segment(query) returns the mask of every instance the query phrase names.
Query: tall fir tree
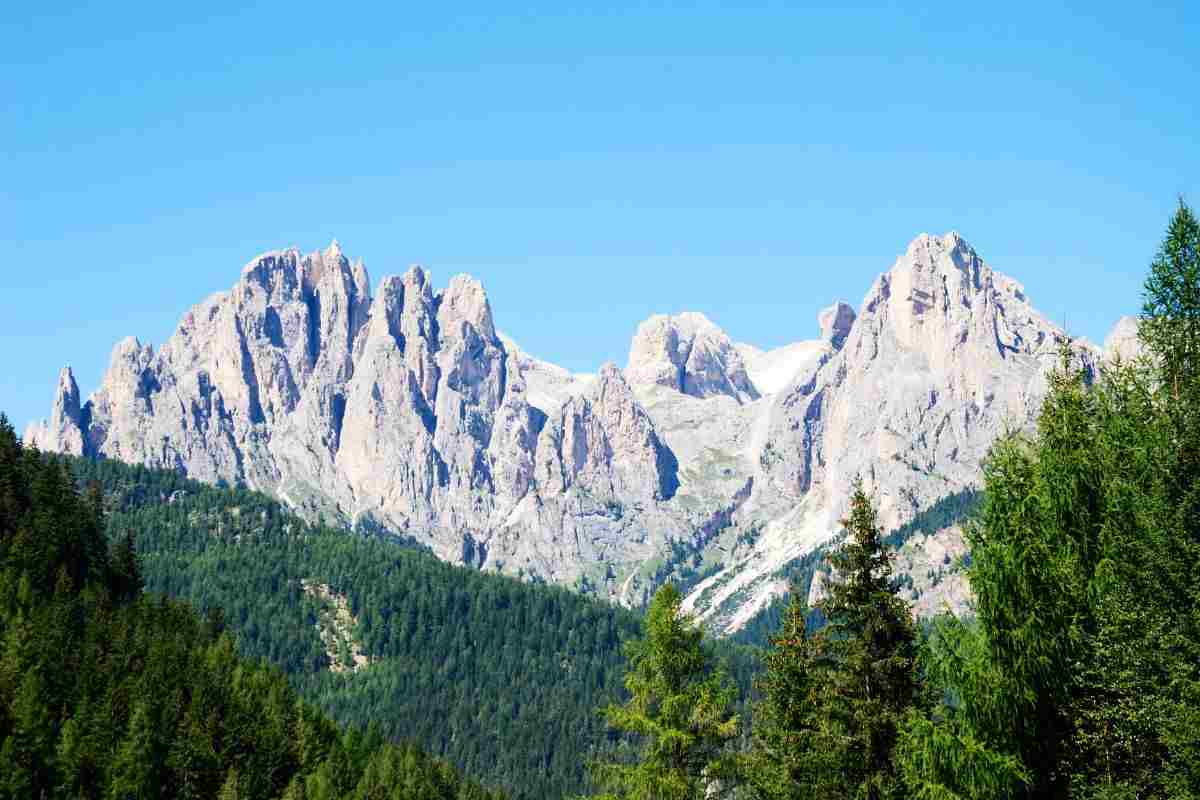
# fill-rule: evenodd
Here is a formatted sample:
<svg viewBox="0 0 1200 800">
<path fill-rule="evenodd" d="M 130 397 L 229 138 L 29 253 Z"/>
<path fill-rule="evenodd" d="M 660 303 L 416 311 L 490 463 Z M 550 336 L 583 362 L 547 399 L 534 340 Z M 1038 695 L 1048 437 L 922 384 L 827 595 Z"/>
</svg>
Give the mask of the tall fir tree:
<svg viewBox="0 0 1200 800">
<path fill-rule="evenodd" d="M 928 705 L 917 667 L 918 638 L 909 607 L 898 595 L 892 579 L 891 555 L 884 543 L 873 507 L 860 482 L 855 482 L 848 516 L 843 521 L 848 541 L 829 557 L 835 576 L 828 585 L 826 597 L 816 606 L 828 624 L 818 632 L 808 631 L 808 611 L 799 595 L 792 598 L 780 634 L 773 638 L 765 676 L 759 683 L 762 699 L 756 708 L 756 731 L 746 781 L 763 800 L 839 797 L 883 800 L 907 796 L 893 757 L 902 724 L 908 714 Z"/>
<path fill-rule="evenodd" d="M 830 788 L 850 797 L 878 800 L 905 796 L 905 789 L 892 760 L 902 721 L 911 710 L 924 704 L 924 694 L 917 670 L 917 634 L 909 606 L 899 598 L 892 580 L 892 555 L 885 546 L 874 509 L 860 482 L 855 482 L 848 517 L 842 521 L 848 535 L 845 545 L 830 555 L 830 563 L 838 579 L 829 582 L 826 598 L 817 605 L 829 623 L 823 637 L 828 682 L 828 721 L 839 744 L 836 750 L 841 769 Z"/>
<path fill-rule="evenodd" d="M 929 673 L 954 699 L 932 719 L 913 720 L 903 749 L 906 772 L 919 798 L 1062 797 L 1067 785 L 1059 763 L 1070 732 L 1062 710 L 1070 697 L 1086 606 L 1087 579 L 1082 564 L 1095 561 L 1097 468 L 1086 449 L 1096 408 L 1084 384 L 1082 371 L 1062 369 L 1051 377 L 1051 392 L 1040 415 L 1037 441 L 1030 442 L 1016 435 L 996 443 L 984 467 L 985 497 L 978 521 L 966 529 L 973 556 L 968 573 L 975 598 L 976 626 L 951 618 L 942 621 L 936 637 L 937 650 L 928 665 Z"/>
<path fill-rule="evenodd" d="M 822 682 L 818 673 L 820 635 L 808 632 L 809 610 L 799 587 L 793 586 L 780 628 L 769 640 L 769 647 L 764 656 L 764 673 L 756 683 L 760 699 L 755 706 L 752 746 L 745 759 L 742 774 L 749 791 L 761 800 L 815 800 L 823 796 L 817 776 L 835 772 L 834 751 L 826 742 L 828 727 L 823 724 Z"/>
<path fill-rule="evenodd" d="M 737 690 L 714 665 L 711 653 L 705 648 L 701 626 L 681 611 L 682 597 L 671 583 L 658 590 L 647 612 L 644 637 L 627 643 L 629 665 L 625 681 L 630 697 L 625 704 L 609 706 L 605 712 L 611 729 L 638 737 L 642 748 L 635 763 L 606 763 L 596 765 L 595 776 L 607 800 L 712 800 L 733 790 L 737 764 L 730 746 L 738 733 L 738 722 L 732 710 Z"/>
<path fill-rule="evenodd" d="M 1152 263 L 1145 283 L 1142 314 L 1139 321 L 1138 337 L 1152 353 L 1170 391 L 1177 396 L 1200 370 L 1200 223 L 1181 197 L 1176 211 L 1169 223 L 1166 235 Z"/>
</svg>

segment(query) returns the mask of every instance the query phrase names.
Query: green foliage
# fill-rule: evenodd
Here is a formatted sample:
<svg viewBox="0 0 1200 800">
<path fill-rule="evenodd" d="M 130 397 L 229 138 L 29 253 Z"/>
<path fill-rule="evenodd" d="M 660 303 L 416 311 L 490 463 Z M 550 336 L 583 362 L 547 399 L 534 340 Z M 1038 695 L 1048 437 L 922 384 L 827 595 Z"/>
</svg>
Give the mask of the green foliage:
<svg viewBox="0 0 1200 800">
<path fill-rule="evenodd" d="M 849 535 L 844 546 L 829 556 L 836 578 L 830 581 L 827 596 L 819 605 L 829 624 L 821 636 L 824 687 L 827 712 L 826 723 L 833 729 L 834 741 L 830 747 L 839 769 L 829 782 L 831 792 L 874 800 L 905 797 L 905 787 L 896 773 L 892 757 L 902 721 L 910 711 L 923 705 L 923 690 L 917 671 L 917 634 L 908 605 L 897 597 L 892 580 L 891 553 L 884 544 L 873 506 L 860 485 L 855 485 L 848 518 L 842 521 Z"/>
<path fill-rule="evenodd" d="M 832 771 L 831 752 L 824 747 L 825 728 L 821 716 L 822 701 L 818 638 L 809 634 L 809 612 L 802 599 L 806 593 L 793 591 L 780 628 L 770 639 L 770 647 L 764 656 L 765 670 L 757 685 L 761 699 L 755 707 L 753 747 L 745 759 L 742 772 L 746 784 L 754 796 L 768 800 L 802 800 L 821 797 L 822 789 L 814 777 Z"/>
<path fill-rule="evenodd" d="M 954 525 L 961 525 L 971 518 L 981 507 L 983 499 L 982 493 L 975 489 L 966 489 L 946 495 L 938 500 L 932 505 L 916 514 L 911 520 L 892 531 L 884 538 L 885 544 L 897 551 L 911 539 L 918 534 L 931 535 Z"/>
<path fill-rule="evenodd" d="M 213 629 L 228 628 L 243 655 L 281 666 L 300 693 L 342 723 L 363 729 L 373 721 L 384 738 L 409 740 L 478 779 L 505 788 L 518 798 L 558 797 L 588 788 L 587 760 L 622 747 L 593 710 L 622 697 L 622 644 L 639 633 L 639 615 L 550 585 L 534 585 L 441 562 L 431 554 L 387 537 L 360 535 L 303 522 L 271 499 L 256 492 L 207 486 L 170 472 L 106 461 L 73 460 L 79 482 L 101 486 L 109 510 L 108 535 L 119 541 L 133 531 L 147 590 L 190 601 L 209 615 Z M 335 674 L 318 630 L 321 602 L 304 591 L 301 581 L 325 585 L 346 599 L 356 622 L 351 633 L 371 661 L 363 670 Z M 753 666 L 748 656 L 723 650 L 746 685 Z"/>
<path fill-rule="evenodd" d="M 642 746 L 635 763 L 604 763 L 596 765 L 597 780 L 608 793 L 604 797 L 638 800 L 698 800 L 719 796 L 732 785 L 734 763 L 730 746 L 738 732 L 738 721 L 731 710 L 738 693 L 722 672 L 715 671 L 713 654 L 704 647 L 702 629 L 681 612 L 682 597 L 670 583 L 658 591 L 648 610 L 644 637 L 628 643 L 629 668 L 624 682 L 631 696 L 626 703 L 609 705 L 605 713 L 610 727 L 637 736 Z"/>
<path fill-rule="evenodd" d="M 1181 199 L 1177 210 L 1169 224 L 1167 233 L 1153 262 L 1145 286 L 1143 309 L 1138 331 L 1139 337 L 1155 357 L 1166 385 L 1175 396 L 1200 370 L 1200 224 L 1190 209 Z"/>
<path fill-rule="evenodd" d="M 0 415 L 0 798 L 98 798 L 150 800 L 157 798 L 277 798 L 314 787 L 307 797 L 400 797 L 433 800 L 480 800 L 495 796 L 457 778 L 447 767 L 408 745 L 389 745 L 377 734 L 340 733 L 334 725 L 299 701 L 282 672 L 238 657 L 232 641 L 182 603 L 139 595 L 139 559 L 126 536 L 109 555 L 97 491 L 79 496 L 62 462 L 23 448 L 5 418 Z M 376 776 L 370 765 L 385 762 L 395 765 L 386 775 Z"/>
<path fill-rule="evenodd" d="M 759 683 L 761 699 L 756 708 L 753 750 L 745 760 L 744 778 L 754 796 L 768 800 L 839 797 L 880 799 L 907 797 L 893 758 L 903 720 L 911 711 L 926 708 L 927 702 L 917 667 L 917 635 L 907 605 L 898 598 L 891 577 L 891 556 L 877 527 L 874 509 L 860 485 L 856 485 L 846 521 L 847 541 L 829 557 L 835 573 L 819 609 L 826 626 L 814 633 L 801 593 L 794 592 L 779 634 L 773 637 L 766 657 L 767 671 Z"/>
<path fill-rule="evenodd" d="M 1090 798 L 1188 798 L 1200 795 L 1200 528 L 1200 433 L 1195 400 L 1200 397 L 1200 266 L 1196 261 L 1197 225 L 1189 210 L 1181 204 L 1147 282 L 1142 332 L 1153 359 L 1150 365 L 1120 363 L 1104 370 L 1094 386 L 1083 369 L 1071 369 L 1068 356 L 1054 377 L 1033 440 L 1010 435 L 994 447 L 985 468 L 986 499 L 978 522 L 967 530 L 974 558 L 968 572 L 976 599 L 977 622 L 942 621 L 927 663 L 928 676 L 946 691 L 947 701 L 934 715 L 911 717 L 900 753 L 904 771 L 919 798 L 1067 797 Z"/>
</svg>

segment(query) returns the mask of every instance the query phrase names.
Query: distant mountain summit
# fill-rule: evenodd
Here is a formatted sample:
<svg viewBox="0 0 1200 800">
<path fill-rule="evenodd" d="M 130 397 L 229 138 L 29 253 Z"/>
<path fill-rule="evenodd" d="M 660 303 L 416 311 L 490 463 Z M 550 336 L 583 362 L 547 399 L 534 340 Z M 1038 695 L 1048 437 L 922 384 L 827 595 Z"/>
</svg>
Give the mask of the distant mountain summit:
<svg viewBox="0 0 1200 800">
<path fill-rule="evenodd" d="M 461 275 L 437 292 L 421 267 L 384 280 L 373 297 L 365 265 L 348 260 L 337 243 L 306 256 L 291 248 L 251 260 L 230 291 L 213 295 L 185 314 L 174 334 L 156 351 L 131 338 L 117 344 L 102 384 L 85 403 L 69 368 L 63 370 L 49 419 L 29 427 L 24 440 L 43 449 L 172 468 L 201 480 L 244 485 L 271 493 L 300 511 L 411 535 L 446 560 L 574 586 L 630 604 L 641 603 L 659 583 L 704 569 L 703 580 L 692 579 L 687 604 L 719 628 L 734 629 L 782 589 L 785 566 L 835 536 L 851 480 L 861 475 L 878 500 L 884 525 L 900 524 L 940 497 L 977 484 L 986 448 L 1005 427 L 1032 424 L 1065 333 L 1034 310 L 1019 283 L 994 271 L 956 234 L 918 237 L 870 289 L 857 312 L 840 302 L 820 314 L 821 337 L 765 352 L 737 342 L 699 313 L 652 317 L 637 328 L 625 369 L 608 364 L 596 375 L 576 375 L 528 355 L 498 331 L 483 286 Z M 1071 345 L 1087 366 L 1103 357 L 1100 348 L 1079 341 Z M 1111 340 L 1125 352 L 1130 346 L 1128 324 Z"/>
</svg>

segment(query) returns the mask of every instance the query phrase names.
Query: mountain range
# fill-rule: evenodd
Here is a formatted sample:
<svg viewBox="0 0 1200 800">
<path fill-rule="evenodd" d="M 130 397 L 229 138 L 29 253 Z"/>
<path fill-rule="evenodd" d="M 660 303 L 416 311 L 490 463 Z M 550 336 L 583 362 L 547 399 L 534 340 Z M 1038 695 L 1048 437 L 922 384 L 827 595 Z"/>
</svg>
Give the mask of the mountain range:
<svg viewBox="0 0 1200 800">
<path fill-rule="evenodd" d="M 383 280 L 373 294 L 366 267 L 347 258 L 338 243 L 307 256 L 294 248 L 260 255 L 244 267 L 236 285 L 195 305 L 158 350 L 129 337 L 117 344 L 101 386 L 84 402 L 70 368 L 63 368 L 50 417 L 26 430 L 24 442 L 46 450 L 168 468 L 203 481 L 244 486 L 271 494 L 304 515 L 414 539 L 444 560 L 554 583 L 629 605 L 641 605 L 661 582 L 686 576 L 686 607 L 718 631 L 734 631 L 787 587 L 787 567 L 835 538 L 853 480 L 862 479 L 888 529 L 898 527 L 942 498 L 979 486 L 982 459 L 998 434 L 1031 426 L 1064 347 L 1090 372 L 1111 354 L 1136 352 L 1136 321 L 1122 319 L 1103 347 L 1069 336 L 1034 308 L 1020 283 L 992 269 L 957 233 L 920 236 L 871 284 L 857 310 L 840 301 L 819 314 L 821 337 L 766 351 L 734 341 L 701 313 L 654 316 L 637 327 L 625 367 L 607 363 L 594 375 L 576 374 L 530 355 L 498 330 L 485 290 L 477 280 L 460 274 L 438 291 L 422 267 Z M 934 541 L 931 551 L 952 552 L 957 545 Z"/>
</svg>

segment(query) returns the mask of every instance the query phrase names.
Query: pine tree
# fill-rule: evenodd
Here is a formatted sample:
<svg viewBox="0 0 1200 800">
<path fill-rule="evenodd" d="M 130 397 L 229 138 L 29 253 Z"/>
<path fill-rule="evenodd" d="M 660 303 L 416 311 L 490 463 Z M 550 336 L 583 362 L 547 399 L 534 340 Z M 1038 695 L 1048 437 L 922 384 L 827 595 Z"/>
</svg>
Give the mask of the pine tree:
<svg viewBox="0 0 1200 800">
<path fill-rule="evenodd" d="M 1065 348 L 1063 367 L 1051 376 L 1051 389 L 1039 418 L 1036 441 L 1015 435 L 998 441 L 984 465 L 985 499 L 977 522 L 968 526 L 965 534 L 973 551 L 969 575 L 978 623 L 974 628 L 952 618 L 941 622 L 928 674 L 956 699 L 933 719 L 913 720 L 903 749 L 906 773 L 918 797 L 1015 797 L 1046 798 L 1064 796 L 1068 783 L 1061 763 L 1071 729 L 1064 711 L 1071 698 L 1087 613 L 1089 570 L 1097 561 L 1099 465 L 1091 453 L 1099 410 L 1081 369 L 1071 368 Z"/>
<path fill-rule="evenodd" d="M 1200 373 L 1200 223 L 1181 198 L 1177 210 L 1169 224 L 1166 236 L 1153 262 L 1145 284 L 1143 308 L 1138 331 L 1139 337 L 1154 356 L 1165 384 L 1176 397 L 1191 378 Z"/>
<path fill-rule="evenodd" d="M 128 530 L 115 545 L 110 559 L 113 573 L 114 592 L 119 599 L 127 600 L 135 598 L 141 594 L 145 585 L 137 555 L 132 532 Z"/>
<path fill-rule="evenodd" d="M 827 596 L 818 606 L 828 621 L 824 644 L 829 696 L 828 721 L 842 743 L 837 752 L 841 763 L 837 780 L 846 795 L 878 800 L 903 796 L 904 788 L 892 759 L 901 723 L 909 711 L 923 703 L 922 687 L 917 674 L 917 635 L 908 605 L 897 596 L 892 580 L 891 554 L 884 545 L 873 507 L 860 482 L 855 484 L 848 516 L 842 523 L 849 535 L 846 544 L 829 557 L 837 579 L 830 582 Z"/>
<path fill-rule="evenodd" d="M 109 788 L 108 797 L 112 800 L 124 800 L 135 798 L 149 800 L 160 796 L 161 786 L 158 770 L 159 764 L 158 744 L 153 722 L 147 704 L 140 702 L 131 715 L 127 734 L 118 747 L 113 762 L 109 768 Z"/>
<path fill-rule="evenodd" d="M 633 764 L 612 763 L 596 765 L 597 782 L 609 792 L 601 797 L 625 800 L 701 800 L 718 797 L 732 789 L 736 766 L 729 745 L 738 733 L 738 722 L 731 710 L 737 692 L 721 672 L 716 671 L 703 642 L 703 630 L 681 611 L 682 597 L 670 583 L 657 592 L 647 612 L 644 637 L 629 643 L 627 650 L 629 663 L 625 684 L 631 696 L 626 704 L 609 706 L 605 711 L 610 728 L 641 738 L 642 747 L 639 760 Z"/>
<path fill-rule="evenodd" d="M 928 706 L 917 664 L 918 637 L 907 604 L 899 598 L 892 577 L 891 557 L 877 524 L 875 511 L 860 482 L 854 483 L 848 517 L 842 521 L 848 541 L 829 557 L 835 573 L 824 599 L 816 606 L 828 624 L 818 632 L 809 632 L 808 610 L 796 592 L 766 660 L 767 671 L 759 686 L 763 698 L 756 708 L 754 747 L 748 762 L 747 782 L 762 800 L 840 797 L 881 800 L 908 796 L 893 756 L 906 715 Z"/>
<path fill-rule="evenodd" d="M 823 700 L 817 662 L 823 636 L 807 631 L 808 608 L 798 587 L 794 586 L 779 631 L 770 638 L 770 647 L 765 656 L 765 673 L 756 684 L 762 699 L 755 705 L 752 749 L 743 768 L 744 780 L 754 795 L 765 800 L 804 800 L 822 797 L 819 776 L 833 773 L 836 769 L 827 735 L 828 727 L 822 724 Z"/>
<path fill-rule="evenodd" d="M 1196 400 L 1200 398 L 1200 265 L 1196 264 L 1197 224 L 1182 203 L 1148 278 L 1141 333 L 1153 359 L 1150 373 L 1139 363 L 1105 366 L 1094 384 L 1091 371 L 1074 365 L 1068 348 L 1039 416 L 1036 437 L 1007 436 L 995 445 L 985 465 L 985 499 L 978 522 L 967 529 L 973 560 L 968 574 L 976 601 L 977 623 L 943 620 L 925 668 L 950 699 L 935 715 L 910 719 L 900 751 L 903 768 L 917 798 L 1188 798 L 1200 795 L 1200 597 L 1200 433 Z"/>
</svg>

